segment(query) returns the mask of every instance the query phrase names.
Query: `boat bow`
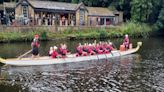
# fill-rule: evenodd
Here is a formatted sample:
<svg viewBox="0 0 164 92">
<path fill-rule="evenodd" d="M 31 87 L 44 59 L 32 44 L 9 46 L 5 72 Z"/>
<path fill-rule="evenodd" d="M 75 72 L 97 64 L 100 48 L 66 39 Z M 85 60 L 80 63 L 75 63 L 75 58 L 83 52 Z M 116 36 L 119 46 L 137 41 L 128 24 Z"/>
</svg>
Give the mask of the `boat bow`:
<svg viewBox="0 0 164 92">
<path fill-rule="evenodd" d="M 142 42 L 137 42 L 136 52 L 137 51 L 138 51 L 142 45 Z"/>
<path fill-rule="evenodd" d="M 2 58 L 0 58 L 0 62 L 3 63 L 5 63 L 6 60 Z"/>
</svg>

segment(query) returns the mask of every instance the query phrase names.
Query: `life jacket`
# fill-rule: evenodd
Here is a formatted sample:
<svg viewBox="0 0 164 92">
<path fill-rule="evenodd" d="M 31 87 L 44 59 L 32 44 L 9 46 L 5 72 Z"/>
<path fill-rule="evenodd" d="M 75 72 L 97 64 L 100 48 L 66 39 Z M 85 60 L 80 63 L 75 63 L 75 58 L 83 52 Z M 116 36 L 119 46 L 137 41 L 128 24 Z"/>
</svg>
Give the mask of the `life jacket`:
<svg viewBox="0 0 164 92">
<path fill-rule="evenodd" d="M 77 47 L 76 50 L 79 55 L 81 55 L 83 51 L 82 48 L 83 47 Z"/>
<path fill-rule="evenodd" d="M 96 53 L 98 54 L 102 54 L 103 52 L 103 50 L 100 50 L 99 46 L 97 47 L 96 48 Z"/>
<path fill-rule="evenodd" d="M 95 55 L 94 47 L 92 46 L 91 45 L 88 49 L 88 54 L 91 55 Z"/>
<path fill-rule="evenodd" d="M 84 46 L 83 49 L 83 51 L 88 52 L 88 50 L 87 46 Z"/>
<path fill-rule="evenodd" d="M 124 44 L 129 44 L 129 38 L 125 38 L 124 40 Z"/>
<path fill-rule="evenodd" d="M 86 48 L 88 49 L 87 53 L 91 53 L 92 51 L 91 47 Z"/>
<path fill-rule="evenodd" d="M 101 44 L 99 47 L 100 50 L 103 50 L 103 46 Z"/>
<path fill-rule="evenodd" d="M 114 49 L 112 45 L 108 45 L 107 48 L 110 52 Z"/>
<path fill-rule="evenodd" d="M 57 58 L 58 54 L 56 50 L 55 49 L 51 55 L 51 58 Z"/>
<path fill-rule="evenodd" d="M 129 49 L 129 38 L 125 38 L 124 41 L 124 43 L 123 43 L 127 49 L 128 47 Z"/>
<path fill-rule="evenodd" d="M 48 55 L 51 56 L 53 52 L 53 50 L 49 50 Z"/>
<path fill-rule="evenodd" d="M 94 52 L 95 48 L 94 46 L 93 46 L 90 47 Z"/>
<path fill-rule="evenodd" d="M 67 54 L 68 50 L 67 49 L 59 48 L 60 54 L 65 56 Z"/>
<path fill-rule="evenodd" d="M 114 49 L 112 45 L 110 45 L 110 51 L 112 51 Z"/>
<path fill-rule="evenodd" d="M 39 47 L 39 43 L 37 42 L 32 42 L 32 47 L 34 48 L 38 48 Z"/>
</svg>

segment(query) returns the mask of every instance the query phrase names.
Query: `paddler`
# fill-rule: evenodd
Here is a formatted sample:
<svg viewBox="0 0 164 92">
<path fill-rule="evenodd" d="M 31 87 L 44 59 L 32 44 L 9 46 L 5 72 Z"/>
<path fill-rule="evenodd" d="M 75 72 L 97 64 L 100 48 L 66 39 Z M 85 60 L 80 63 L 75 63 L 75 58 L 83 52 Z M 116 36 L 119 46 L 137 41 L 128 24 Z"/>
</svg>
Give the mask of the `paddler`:
<svg viewBox="0 0 164 92">
<path fill-rule="evenodd" d="M 49 56 L 51 56 L 53 52 L 54 48 L 52 47 L 50 47 L 50 49 L 48 53 Z"/>
<path fill-rule="evenodd" d="M 66 44 L 60 44 L 60 46 L 59 51 L 62 56 L 63 57 L 67 57 L 65 56 L 69 53 L 68 52 Z"/>
<path fill-rule="evenodd" d="M 81 44 L 80 42 L 76 48 L 76 54 L 77 52 L 76 56 L 82 56 L 83 52 L 83 49 Z"/>
<path fill-rule="evenodd" d="M 95 48 L 97 49 L 95 50 L 97 54 L 103 54 L 103 50 L 100 49 L 100 45 L 98 44 L 97 43 Z"/>
<path fill-rule="evenodd" d="M 114 51 L 113 43 L 111 42 L 110 41 L 107 47 L 107 48 L 109 51 L 110 53 L 113 49 Z"/>
<path fill-rule="evenodd" d="M 103 45 L 105 55 L 106 54 L 110 52 L 109 50 L 109 46 L 107 42 L 106 41 Z"/>
<path fill-rule="evenodd" d="M 39 35 L 36 34 L 34 38 L 32 44 L 31 42 L 32 52 L 32 58 L 39 57 L 39 46 L 40 48 L 39 39 Z"/>
<path fill-rule="evenodd" d="M 124 40 L 123 44 L 127 50 L 128 48 L 129 50 L 129 39 L 128 34 L 126 34 Z"/>
<path fill-rule="evenodd" d="M 57 51 L 58 48 L 55 46 L 53 48 L 53 52 L 51 56 L 51 58 L 55 58 L 59 57 L 59 55 Z"/>
<path fill-rule="evenodd" d="M 104 42 L 100 42 L 99 46 L 99 50 L 103 51 L 102 52 L 101 54 L 105 53 L 105 49 L 103 43 Z"/>
<path fill-rule="evenodd" d="M 86 43 L 84 43 L 83 48 L 83 49 L 84 52 L 88 52 L 87 46 L 89 45 Z"/>
<path fill-rule="evenodd" d="M 93 51 L 92 47 L 93 49 L 92 44 L 90 44 L 86 47 L 88 51 L 87 50 L 88 55 L 94 55 L 97 54 Z"/>
</svg>

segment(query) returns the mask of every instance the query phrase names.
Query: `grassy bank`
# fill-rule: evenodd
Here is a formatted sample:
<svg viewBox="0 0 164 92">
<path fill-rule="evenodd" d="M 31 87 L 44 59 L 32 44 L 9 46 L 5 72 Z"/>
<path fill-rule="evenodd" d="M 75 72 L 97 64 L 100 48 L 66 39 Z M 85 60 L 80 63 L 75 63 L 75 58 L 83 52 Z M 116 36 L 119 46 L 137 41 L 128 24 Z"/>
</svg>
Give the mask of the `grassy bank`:
<svg viewBox="0 0 164 92">
<path fill-rule="evenodd" d="M 37 34 L 39 34 L 41 40 L 45 40 L 62 39 L 97 39 L 102 38 L 100 39 L 109 38 L 117 38 L 122 37 L 126 34 L 129 34 L 129 36 L 134 38 L 143 37 L 149 37 L 151 32 L 152 32 L 152 28 L 149 26 L 145 24 L 143 24 L 132 22 L 128 22 L 118 27 L 113 27 L 107 28 L 103 27 L 99 28 L 91 28 L 83 29 L 79 28 L 78 30 L 74 30 L 70 27 L 66 28 L 68 29 L 64 31 L 54 32 L 47 31 L 46 29 L 41 29 L 26 31 L 6 31 L 0 32 L 0 42 L 7 42 L 24 41 L 30 41 L 32 40 L 34 35 Z"/>
<path fill-rule="evenodd" d="M 49 34 L 50 38 L 59 37 L 59 38 L 63 37 L 67 38 L 82 39 L 96 39 L 103 38 L 101 39 L 106 38 L 117 38 L 122 37 L 126 34 L 128 34 L 130 37 L 135 38 L 143 37 L 144 38 L 149 37 L 153 31 L 152 32 L 152 28 L 148 25 L 146 24 L 142 24 L 133 22 L 128 22 L 121 25 L 122 26 L 114 27 L 107 28 L 103 27 L 94 29 L 95 28 L 81 29 L 80 28 L 77 30 L 73 30 L 70 28 L 69 28 L 63 32 L 59 33 L 57 33 L 54 35 Z"/>
<path fill-rule="evenodd" d="M 21 41 L 31 41 L 33 38 L 35 34 L 43 35 L 41 34 L 43 33 L 47 30 L 37 30 L 35 31 L 30 31 L 26 32 L 20 31 L 8 31 L 0 32 L 0 42 L 15 42 L 18 41 L 16 42 Z"/>
</svg>

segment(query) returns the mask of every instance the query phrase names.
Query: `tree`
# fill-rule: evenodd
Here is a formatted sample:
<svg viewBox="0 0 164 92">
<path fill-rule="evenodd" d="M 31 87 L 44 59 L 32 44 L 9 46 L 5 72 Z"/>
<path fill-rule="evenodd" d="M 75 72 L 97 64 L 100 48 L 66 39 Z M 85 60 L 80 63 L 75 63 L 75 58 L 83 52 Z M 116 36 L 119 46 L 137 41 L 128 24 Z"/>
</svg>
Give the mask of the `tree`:
<svg viewBox="0 0 164 92">
<path fill-rule="evenodd" d="M 152 0 L 132 0 L 131 5 L 131 16 L 132 20 L 138 21 L 141 22 L 148 22 L 149 17 L 152 12 L 153 5 L 152 4 Z"/>
<path fill-rule="evenodd" d="M 150 14 L 148 22 L 152 24 L 156 23 L 158 19 L 158 17 L 162 8 L 163 3 L 164 4 L 163 0 L 153 0 L 152 3 L 153 4 L 152 13 Z"/>
<path fill-rule="evenodd" d="M 124 21 L 129 20 L 130 20 L 131 16 L 131 12 L 129 11 L 131 11 L 131 7 L 130 2 L 133 0 L 115 0 L 118 1 L 114 3 L 116 3 L 116 6 L 115 6 L 118 11 L 123 11 L 123 15 Z"/>
<path fill-rule="evenodd" d="M 162 8 L 158 17 L 158 18 L 156 25 L 157 29 L 160 30 L 164 30 L 164 6 L 163 4 L 163 8 Z"/>
<path fill-rule="evenodd" d="M 80 1 L 78 0 L 72 0 L 71 3 L 78 3 Z"/>
</svg>

